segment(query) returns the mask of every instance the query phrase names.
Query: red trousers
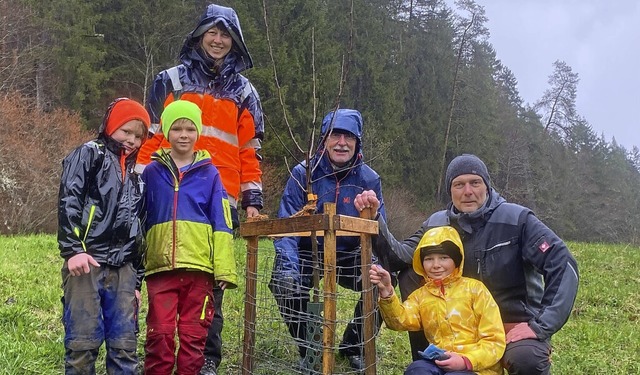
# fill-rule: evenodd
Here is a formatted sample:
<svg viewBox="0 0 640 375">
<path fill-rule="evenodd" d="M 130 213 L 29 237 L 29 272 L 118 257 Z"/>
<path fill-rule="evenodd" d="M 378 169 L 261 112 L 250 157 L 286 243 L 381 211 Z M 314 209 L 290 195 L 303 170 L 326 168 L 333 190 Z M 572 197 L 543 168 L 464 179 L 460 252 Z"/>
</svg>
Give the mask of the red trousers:
<svg viewBox="0 0 640 375">
<path fill-rule="evenodd" d="M 214 275 L 200 271 L 176 270 L 163 272 L 151 275 L 146 278 L 149 308 L 147 319 L 147 335 L 145 347 L 144 373 L 148 375 L 171 375 L 176 364 L 176 375 L 194 375 L 198 374 L 204 362 L 203 352 L 208 331 L 214 314 L 213 295 Z M 176 352 L 175 338 L 176 328 L 179 341 L 179 347 L 176 361 Z"/>
</svg>

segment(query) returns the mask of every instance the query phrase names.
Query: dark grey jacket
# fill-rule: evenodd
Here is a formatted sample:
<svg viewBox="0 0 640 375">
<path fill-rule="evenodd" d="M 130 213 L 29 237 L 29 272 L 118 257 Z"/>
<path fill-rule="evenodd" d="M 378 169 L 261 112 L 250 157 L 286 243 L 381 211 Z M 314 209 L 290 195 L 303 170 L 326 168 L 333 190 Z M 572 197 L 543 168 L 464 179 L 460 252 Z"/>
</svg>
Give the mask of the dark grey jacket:
<svg viewBox="0 0 640 375">
<path fill-rule="evenodd" d="M 465 253 L 464 276 L 484 281 L 499 306 L 504 323 L 527 322 L 540 340 L 547 340 L 566 323 L 576 298 L 578 286 L 578 271 L 577 264 L 564 242 L 527 208 L 507 202 L 493 189 L 484 207 L 470 214 L 458 213 L 450 203 L 447 209 L 435 213 L 428 218 L 417 232 L 402 242 L 396 240 L 390 232 L 383 218 L 379 218 L 380 234 L 375 242 L 375 253 L 394 271 L 413 272 L 411 266 L 413 252 L 423 235 L 429 228 L 451 224 L 461 235 Z M 399 285 L 409 293 L 420 285 L 412 281 L 420 278 L 400 278 L 401 283 L 405 280 L 414 285 Z"/>
</svg>

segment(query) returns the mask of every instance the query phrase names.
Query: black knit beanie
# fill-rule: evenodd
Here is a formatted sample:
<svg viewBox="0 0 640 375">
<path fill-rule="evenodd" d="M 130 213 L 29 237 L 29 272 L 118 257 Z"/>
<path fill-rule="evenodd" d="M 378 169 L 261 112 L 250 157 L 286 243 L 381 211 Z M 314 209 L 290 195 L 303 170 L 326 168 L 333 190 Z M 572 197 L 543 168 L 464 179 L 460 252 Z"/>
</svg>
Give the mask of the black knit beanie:
<svg viewBox="0 0 640 375">
<path fill-rule="evenodd" d="M 456 268 L 460 267 L 462 256 L 460 250 L 457 245 L 450 241 L 445 241 L 439 245 L 433 246 L 427 246 L 420 249 L 420 254 L 422 261 L 429 254 L 445 254 L 452 258 L 454 262 Z"/>
<path fill-rule="evenodd" d="M 445 179 L 447 194 L 451 197 L 451 185 L 453 180 L 460 175 L 469 174 L 477 175 L 481 177 L 486 185 L 488 192 L 491 188 L 491 185 L 488 170 L 484 162 L 474 155 L 470 154 L 462 154 L 462 155 L 455 157 L 449 164 L 447 168 Z"/>
</svg>

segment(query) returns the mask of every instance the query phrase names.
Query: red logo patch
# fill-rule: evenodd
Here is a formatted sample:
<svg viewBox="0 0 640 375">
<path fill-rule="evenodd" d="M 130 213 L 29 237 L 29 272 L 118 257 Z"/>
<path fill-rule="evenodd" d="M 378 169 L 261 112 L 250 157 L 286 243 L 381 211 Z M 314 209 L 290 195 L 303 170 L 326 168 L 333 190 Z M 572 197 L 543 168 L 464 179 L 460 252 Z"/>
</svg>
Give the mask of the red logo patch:
<svg viewBox="0 0 640 375">
<path fill-rule="evenodd" d="M 351 197 L 344 197 L 343 199 L 343 203 L 346 204 L 350 204 L 351 202 Z"/>
<path fill-rule="evenodd" d="M 545 240 L 543 243 L 539 245 L 539 250 L 544 253 L 545 252 L 550 248 L 550 246 Z"/>
</svg>

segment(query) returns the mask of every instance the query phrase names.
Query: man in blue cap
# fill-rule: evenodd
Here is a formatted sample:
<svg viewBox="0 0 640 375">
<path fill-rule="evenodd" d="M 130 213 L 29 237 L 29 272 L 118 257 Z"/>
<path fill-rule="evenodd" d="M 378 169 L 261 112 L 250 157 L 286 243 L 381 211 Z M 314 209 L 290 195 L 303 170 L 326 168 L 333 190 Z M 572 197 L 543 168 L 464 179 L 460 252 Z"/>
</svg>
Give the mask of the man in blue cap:
<svg viewBox="0 0 640 375">
<path fill-rule="evenodd" d="M 358 194 L 365 190 L 375 191 L 378 197 L 382 197 L 380 176 L 362 161 L 362 136 L 363 122 L 361 113 L 352 109 L 339 109 L 326 115 L 322 123 L 320 144 L 317 151 L 309 163 L 303 162 L 294 167 L 280 202 L 278 217 L 287 218 L 299 212 L 307 203 L 308 187 L 317 195 L 316 213 L 322 213 L 324 203 L 335 203 L 337 213 L 343 215 L 360 216 L 352 202 Z M 312 245 L 310 237 L 283 237 L 274 242 L 276 254 L 270 287 L 278 303 L 281 314 L 298 346 L 302 365 L 307 354 L 307 324 L 309 320 L 307 308 L 312 282 L 313 265 L 312 258 Z M 337 281 L 339 285 L 358 292 L 362 292 L 360 237 L 338 237 L 336 243 Z M 362 295 L 355 308 L 353 318 L 347 326 L 340 346 L 340 354 L 347 358 L 351 367 L 359 372 L 364 366 L 362 356 L 363 342 L 363 302 Z M 323 259 L 323 238 L 318 238 L 319 261 Z M 384 205 L 380 199 L 379 215 L 385 217 Z M 311 181 L 307 181 L 307 170 L 310 166 Z M 382 321 L 379 316 L 377 323 L 378 329 Z"/>
</svg>

